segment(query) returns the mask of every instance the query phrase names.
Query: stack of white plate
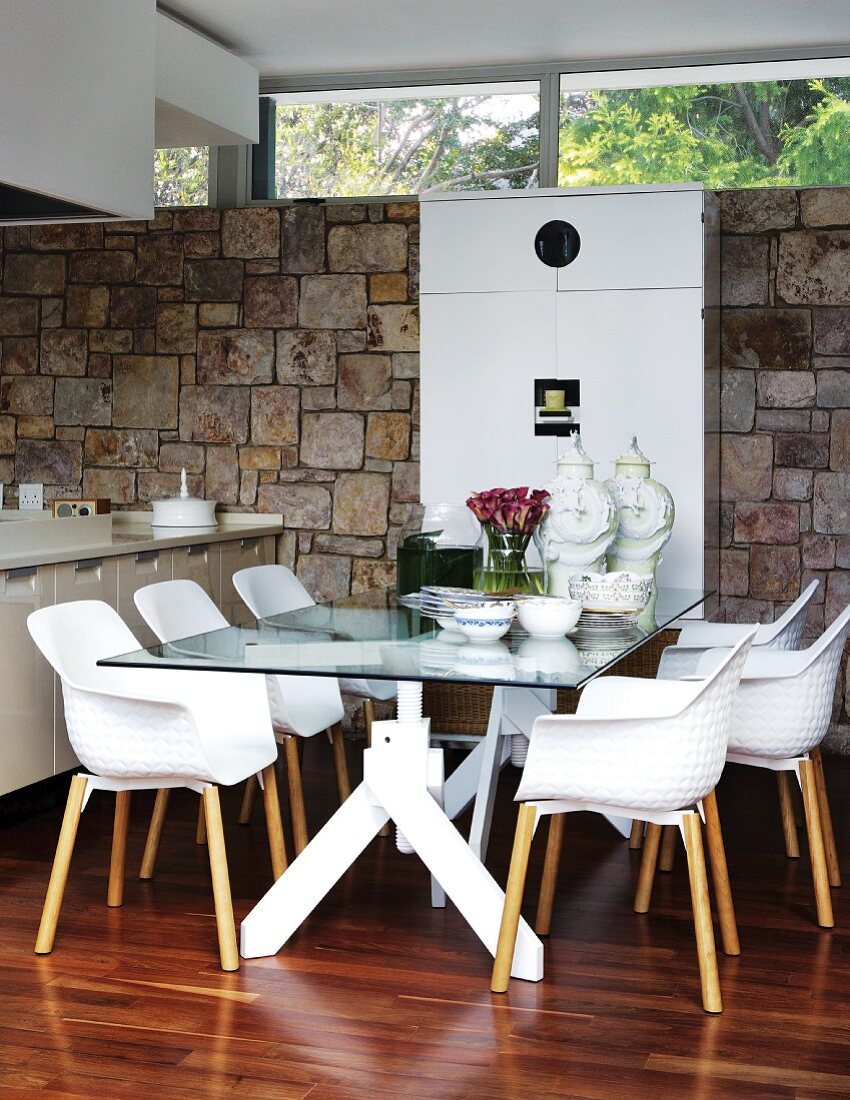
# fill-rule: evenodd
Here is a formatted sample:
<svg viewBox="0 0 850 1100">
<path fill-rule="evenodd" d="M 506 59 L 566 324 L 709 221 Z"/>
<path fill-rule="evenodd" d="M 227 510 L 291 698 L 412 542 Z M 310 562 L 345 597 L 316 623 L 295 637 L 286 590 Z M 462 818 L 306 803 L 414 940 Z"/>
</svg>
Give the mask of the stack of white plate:
<svg viewBox="0 0 850 1100">
<path fill-rule="evenodd" d="M 470 589 L 441 586 L 423 586 L 420 592 L 420 609 L 422 613 L 434 618 L 453 617 L 456 610 L 478 605 L 499 598 L 487 595 L 480 591 Z"/>
<path fill-rule="evenodd" d="M 577 624 L 579 630 L 583 632 L 600 632 L 607 633 L 619 631 L 632 627 L 637 621 L 641 613 L 641 609 L 605 610 L 607 611 L 583 609 Z"/>
</svg>

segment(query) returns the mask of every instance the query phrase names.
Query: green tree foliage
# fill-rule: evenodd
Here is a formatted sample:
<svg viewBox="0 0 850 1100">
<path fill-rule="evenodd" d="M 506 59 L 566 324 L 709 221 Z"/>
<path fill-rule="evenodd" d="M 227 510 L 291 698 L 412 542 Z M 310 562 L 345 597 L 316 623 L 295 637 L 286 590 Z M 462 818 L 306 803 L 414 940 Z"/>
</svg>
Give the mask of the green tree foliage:
<svg viewBox="0 0 850 1100">
<path fill-rule="evenodd" d="M 850 183 L 850 79 L 708 85 L 591 92 L 562 97 L 559 161 L 560 186 L 606 185 L 627 183 L 700 181 L 713 188 Z"/>
<path fill-rule="evenodd" d="M 155 206 L 160 207 L 202 206 L 208 203 L 209 151 L 207 147 L 197 148 L 178 148 L 156 149 L 154 162 Z"/>
<path fill-rule="evenodd" d="M 276 180 L 278 196 L 357 196 L 420 193 L 430 188 L 477 189 L 490 187 L 521 188 L 536 185 L 539 155 L 539 123 L 536 111 L 516 121 L 505 120 L 511 114 L 508 97 L 483 95 L 438 99 L 278 106 L 276 120 Z M 534 108 L 538 97 L 525 94 L 522 101 Z"/>
</svg>

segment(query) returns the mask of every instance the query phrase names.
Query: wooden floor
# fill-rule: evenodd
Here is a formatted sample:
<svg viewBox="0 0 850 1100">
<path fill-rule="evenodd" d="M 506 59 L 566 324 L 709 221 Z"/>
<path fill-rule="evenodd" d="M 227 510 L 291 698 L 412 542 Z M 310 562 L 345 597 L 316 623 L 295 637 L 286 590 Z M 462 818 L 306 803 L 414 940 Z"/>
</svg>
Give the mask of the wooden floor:
<svg viewBox="0 0 850 1100">
<path fill-rule="evenodd" d="M 702 1013 L 683 852 L 672 874 L 659 874 L 651 914 L 637 917 L 630 909 L 638 857 L 601 819 L 577 814 L 568 820 L 558 901 L 541 984 L 514 982 L 506 997 L 488 993 L 490 959 L 455 911 L 429 908 L 429 879 L 417 858 L 399 855 L 391 839 L 378 839 L 278 957 L 245 961 L 236 975 L 218 970 L 206 850 L 194 845 L 195 796 L 175 794 L 154 883 L 135 879 L 151 800 L 138 795 L 133 808 L 125 907 L 112 911 L 105 906 L 111 797 L 97 792 L 84 815 L 54 953 L 42 958 L 31 952 L 61 815 L 58 810 L 0 830 L 0 1091 L 11 1096 L 159 1097 L 240 1096 L 325 1100 L 362 1097 L 499 1100 L 551 1100 L 572 1097 L 850 1097 L 850 766 L 828 761 L 838 839 L 848 886 L 835 892 L 836 930 L 827 933 L 815 927 L 808 860 L 785 860 L 772 774 L 728 768 L 719 794 L 744 952 L 739 959 L 719 958 L 725 1013 L 713 1018 Z M 238 827 L 238 792 L 229 792 L 223 802 L 237 920 L 271 881 L 260 805 L 251 827 Z M 308 745 L 304 771 L 316 825 L 333 804 L 330 756 L 318 739 Z M 510 767 L 504 772 L 489 865 L 503 883 L 516 811 L 510 800 L 518 774 Z M 526 911 L 533 913 L 544 845 L 535 842 Z M 360 748 L 348 745 L 353 773 L 359 769 Z"/>
</svg>

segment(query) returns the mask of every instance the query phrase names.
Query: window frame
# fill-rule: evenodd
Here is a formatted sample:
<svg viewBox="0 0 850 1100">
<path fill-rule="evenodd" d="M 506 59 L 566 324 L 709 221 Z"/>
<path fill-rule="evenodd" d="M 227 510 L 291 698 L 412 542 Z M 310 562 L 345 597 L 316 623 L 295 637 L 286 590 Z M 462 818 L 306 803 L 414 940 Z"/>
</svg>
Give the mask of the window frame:
<svg viewBox="0 0 850 1100">
<path fill-rule="evenodd" d="M 515 81 L 539 81 L 540 113 L 538 190 L 557 188 L 560 99 L 564 77 L 570 82 L 567 91 L 611 87 L 651 87 L 665 84 L 720 83 L 732 80 L 774 80 L 809 79 L 821 76 L 850 76 L 850 45 L 833 49 L 795 50 L 656 58 L 622 58 L 582 63 L 559 61 L 537 64 L 448 69 L 266 78 L 260 80 L 260 96 L 281 93 L 351 91 L 370 89 L 505 83 Z M 329 196 L 318 200 L 296 198 L 252 199 L 251 146 L 241 147 L 235 165 L 221 157 L 217 164 L 236 179 L 219 179 L 219 194 L 236 194 L 242 206 L 284 206 L 318 202 L 333 204 L 415 201 L 418 197 L 412 193 L 376 196 Z M 214 194 L 215 184 L 211 158 L 210 196 Z"/>
</svg>

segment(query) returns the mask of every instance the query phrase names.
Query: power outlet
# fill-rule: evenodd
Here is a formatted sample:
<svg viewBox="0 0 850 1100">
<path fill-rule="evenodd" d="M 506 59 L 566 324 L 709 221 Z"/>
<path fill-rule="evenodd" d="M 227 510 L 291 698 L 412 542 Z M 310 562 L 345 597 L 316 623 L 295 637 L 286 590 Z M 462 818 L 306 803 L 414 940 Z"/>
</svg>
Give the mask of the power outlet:
<svg viewBox="0 0 850 1100">
<path fill-rule="evenodd" d="M 18 491 L 18 505 L 19 509 L 28 509 L 39 510 L 43 509 L 43 483 L 20 483 Z"/>
</svg>

